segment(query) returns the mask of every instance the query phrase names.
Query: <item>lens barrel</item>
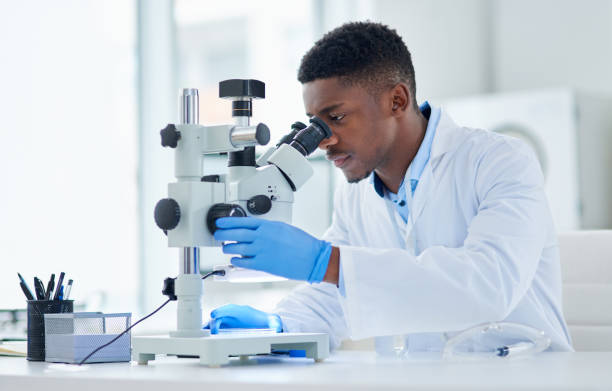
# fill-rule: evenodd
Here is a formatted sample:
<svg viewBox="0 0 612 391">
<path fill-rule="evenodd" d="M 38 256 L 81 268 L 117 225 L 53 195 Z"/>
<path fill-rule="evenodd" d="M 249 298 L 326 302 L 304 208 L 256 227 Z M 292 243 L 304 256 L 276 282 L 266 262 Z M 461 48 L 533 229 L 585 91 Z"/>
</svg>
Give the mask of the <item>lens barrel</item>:
<svg viewBox="0 0 612 391">
<path fill-rule="evenodd" d="M 295 121 L 291 126 L 292 131 L 281 138 L 281 140 L 276 144 L 276 148 L 283 144 L 289 144 L 297 134 L 298 132 L 307 127 L 307 125 L 299 121 Z"/>
</svg>

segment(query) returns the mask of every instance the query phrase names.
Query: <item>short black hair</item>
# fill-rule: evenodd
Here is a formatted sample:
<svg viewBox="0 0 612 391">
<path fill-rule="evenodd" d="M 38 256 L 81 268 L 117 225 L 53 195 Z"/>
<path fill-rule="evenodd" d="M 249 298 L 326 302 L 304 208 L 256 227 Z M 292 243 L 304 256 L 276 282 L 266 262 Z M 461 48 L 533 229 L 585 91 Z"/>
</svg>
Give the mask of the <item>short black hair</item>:
<svg viewBox="0 0 612 391">
<path fill-rule="evenodd" d="M 402 39 L 395 30 L 383 24 L 368 21 L 347 23 L 327 33 L 303 56 L 298 73 L 298 80 L 303 84 L 319 79 L 334 77 L 340 77 L 342 81 L 351 84 L 355 83 L 363 86 L 374 95 L 401 82 L 407 83 L 412 97 L 414 107 L 418 107 L 416 103 L 416 88 L 414 70 L 410 53 Z"/>
</svg>

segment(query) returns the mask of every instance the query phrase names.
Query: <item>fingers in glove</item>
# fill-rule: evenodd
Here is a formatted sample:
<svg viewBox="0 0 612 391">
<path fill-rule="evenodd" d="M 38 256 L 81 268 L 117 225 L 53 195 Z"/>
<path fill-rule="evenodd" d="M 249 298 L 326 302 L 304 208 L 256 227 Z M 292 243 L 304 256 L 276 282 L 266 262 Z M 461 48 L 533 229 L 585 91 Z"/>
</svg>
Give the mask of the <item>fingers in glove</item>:
<svg viewBox="0 0 612 391">
<path fill-rule="evenodd" d="M 211 324 L 210 330 L 211 334 L 218 334 L 219 329 L 220 329 L 223 322 L 223 318 L 221 318 L 217 319 L 211 320 L 212 326 Z"/>
<path fill-rule="evenodd" d="M 245 257 L 239 258 L 241 257 L 235 257 L 231 259 L 231 264 L 237 267 L 241 267 L 251 269 L 256 269 L 252 266 L 254 266 L 254 258 L 250 257 Z"/>
<path fill-rule="evenodd" d="M 215 334 L 217 333 L 219 329 L 234 328 L 240 328 L 245 326 L 244 322 L 240 319 L 234 316 L 221 316 L 210 320 L 211 328 L 211 333 Z M 215 332 L 213 333 L 213 329 Z"/>
<path fill-rule="evenodd" d="M 215 240 L 220 241 L 226 241 L 245 242 L 250 243 L 254 241 L 256 237 L 256 233 L 254 230 L 242 228 L 236 229 L 219 229 L 215 231 L 214 236 Z"/>
<path fill-rule="evenodd" d="M 211 311 L 210 315 L 211 319 L 217 318 L 223 311 L 224 313 L 225 308 L 232 305 L 233 304 L 229 304 L 222 306 L 215 309 Z"/>
<path fill-rule="evenodd" d="M 218 228 L 223 229 L 245 228 L 248 229 L 257 229 L 265 220 L 257 218 L 251 217 L 223 217 L 216 220 L 216 224 Z"/>
<path fill-rule="evenodd" d="M 229 243 L 223 245 L 223 253 L 228 254 L 235 254 L 244 256 L 251 257 L 256 255 L 256 250 L 254 246 L 250 243 Z"/>
<path fill-rule="evenodd" d="M 226 304 L 211 311 L 210 316 L 212 319 L 229 316 L 233 316 L 239 312 L 244 311 L 244 308 L 251 308 L 248 306 L 232 304 Z"/>
</svg>

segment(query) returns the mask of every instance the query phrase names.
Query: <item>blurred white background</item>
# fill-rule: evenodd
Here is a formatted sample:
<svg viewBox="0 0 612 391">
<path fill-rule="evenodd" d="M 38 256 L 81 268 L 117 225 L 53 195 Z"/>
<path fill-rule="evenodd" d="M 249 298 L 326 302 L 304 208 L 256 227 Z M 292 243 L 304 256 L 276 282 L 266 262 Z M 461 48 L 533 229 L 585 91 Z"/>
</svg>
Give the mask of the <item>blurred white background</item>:
<svg viewBox="0 0 612 391">
<path fill-rule="evenodd" d="M 230 122 L 230 103 L 217 98 L 218 81 L 230 78 L 255 78 L 266 82 L 266 99 L 254 102 L 254 120 L 268 123 L 276 141 L 295 120 L 305 120 L 297 71 L 301 57 L 323 33 L 345 22 L 370 19 L 388 24 L 400 33 L 412 54 L 416 72 L 417 98 L 447 107 L 463 125 L 493 127 L 523 129 L 543 151 L 542 164 L 553 173 L 547 189 L 559 229 L 612 227 L 611 129 L 612 65 L 612 0 L 365 0 L 239 1 L 227 2 L 187 0 L 54 0 L 0 1 L 0 111 L 2 119 L 0 153 L 0 261 L 0 309 L 25 307 L 16 274 L 19 270 L 30 281 L 35 274 L 46 281 L 51 273 L 65 272 L 76 281 L 72 296 L 89 310 L 148 312 L 164 300 L 160 293 L 162 278 L 177 275 L 177 249 L 167 249 L 165 237 L 152 221 L 154 203 L 165 196 L 167 183 L 173 181 L 172 153 L 159 145 L 159 129 L 177 120 L 179 87 L 200 88 L 201 124 Z M 316 176 L 296 195 L 295 224 L 315 235 L 322 235 L 330 220 L 332 190 L 343 177 L 318 155 L 314 157 Z M 234 302 L 270 309 L 294 284 L 289 282 L 241 285 L 206 282 L 204 304 L 207 311 L 220 304 Z M 175 311 L 169 307 L 142 325 L 145 329 L 173 327 Z M 217 250 L 204 250 L 203 269 L 223 260 Z M 224 170 L 225 161 L 212 159 L 206 167 L 209 172 Z"/>
</svg>

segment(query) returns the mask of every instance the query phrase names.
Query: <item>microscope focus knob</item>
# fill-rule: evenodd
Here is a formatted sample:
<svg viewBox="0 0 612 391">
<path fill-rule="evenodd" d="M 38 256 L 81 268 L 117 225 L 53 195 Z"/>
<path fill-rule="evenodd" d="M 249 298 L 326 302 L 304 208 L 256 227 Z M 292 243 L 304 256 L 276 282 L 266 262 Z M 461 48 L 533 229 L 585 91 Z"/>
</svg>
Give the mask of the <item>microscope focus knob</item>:
<svg viewBox="0 0 612 391">
<path fill-rule="evenodd" d="M 257 195 L 250 198 L 247 202 L 247 208 L 250 213 L 254 215 L 260 215 L 269 212 L 272 206 L 272 202 L 268 196 L 264 195 Z"/>
<path fill-rule="evenodd" d="M 235 204 L 214 204 L 209 210 L 207 214 L 206 221 L 207 227 L 212 235 L 218 228 L 216 225 L 216 219 L 223 217 L 246 217 L 247 215 L 243 208 L 239 205 Z"/>
<path fill-rule="evenodd" d="M 175 124 L 168 124 L 165 128 L 160 131 L 161 138 L 161 142 L 162 146 L 166 147 L 167 146 L 172 148 L 176 148 L 178 144 L 178 141 L 181 137 L 180 132 L 176 130 Z"/>
<path fill-rule="evenodd" d="M 263 124 L 264 123 L 259 123 L 256 127 L 255 138 L 256 140 L 259 145 L 265 145 L 269 142 L 270 138 L 270 131 L 267 125 Z"/>
<path fill-rule="evenodd" d="M 174 229 L 178 224 L 180 220 L 180 208 L 178 203 L 174 199 L 170 198 L 166 198 L 161 200 L 156 204 L 154 212 L 154 218 L 157 226 L 166 232 L 166 231 Z"/>
</svg>

